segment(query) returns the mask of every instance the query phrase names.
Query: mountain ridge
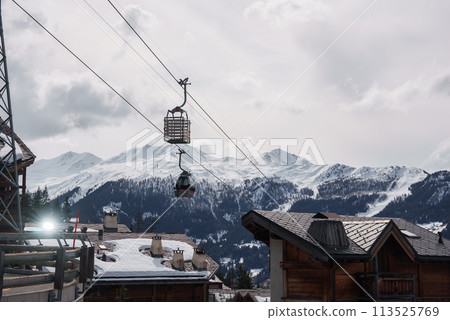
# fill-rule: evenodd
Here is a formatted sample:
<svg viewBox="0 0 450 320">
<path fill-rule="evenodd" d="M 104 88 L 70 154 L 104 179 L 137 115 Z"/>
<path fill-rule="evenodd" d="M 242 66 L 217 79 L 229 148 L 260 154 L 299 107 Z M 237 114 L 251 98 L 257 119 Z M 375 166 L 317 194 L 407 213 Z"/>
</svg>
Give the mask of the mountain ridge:
<svg viewBox="0 0 450 320">
<path fill-rule="evenodd" d="M 50 160 L 38 160 L 34 166 L 30 167 L 28 174 L 28 187 L 32 191 L 39 187 L 47 186 L 51 197 L 56 197 L 79 187 L 78 193 L 72 199 L 73 203 L 77 201 L 109 181 L 117 181 L 121 179 L 128 179 L 139 181 L 154 177 L 163 178 L 170 177 L 173 181 L 179 173 L 178 162 L 175 156 L 176 149 L 171 146 L 154 146 L 137 150 L 133 153 L 122 153 L 109 159 L 104 160 L 92 154 L 86 153 L 78 154 L 73 152 L 67 153 Z M 374 215 L 381 210 L 396 197 L 408 193 L 409 186 L 425 178 L 426 174 L 422 169 L 394 166 L 374 168 L 370 167 L 364 167 L 356 168 L 341 164 L 317 165 L 311 163 L 305 159 L 278 149 L 264 153 L 261 158 L 267 163 L 260 163 L 259 168 L 271 179 L 277 178 L 294 183 L 300 189 L 306 187 L 313 190 L 315 196 L 319 194 L 319 186 L 330 181 L 351 179 L 392 181 L 392 185 L 385 191 L 386 195 L 382 201 L 372 203 L 366 215 Z M 193 148 L 190 153 L 199 159 L 204 159 L 203 164 L 228 183 L 237 186 L 247 179 L 254 179 L 260 177 L 260 173 L 251 165 L 244 160 L 228 158 L 216 159 Z M 200 166 L 187 161 L 182 163 L 192 171 L 197 181 L 210 181 L 214 179 L 207 171 Z M 285 208 L 289 209 L 289 205 L 282 203 Z"/>
</svg>

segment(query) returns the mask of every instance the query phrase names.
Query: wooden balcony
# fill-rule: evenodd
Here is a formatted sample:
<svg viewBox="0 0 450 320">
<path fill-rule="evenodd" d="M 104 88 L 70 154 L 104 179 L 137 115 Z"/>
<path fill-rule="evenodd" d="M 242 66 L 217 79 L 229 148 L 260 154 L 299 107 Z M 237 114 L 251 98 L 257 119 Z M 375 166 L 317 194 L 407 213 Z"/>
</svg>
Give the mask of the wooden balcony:
<svg viewBox="0 0 450 320">
<path fill-rule="evenodd" d="M 368 293 L 371 294 L 374 299 L 378 301 L 415 301 L 415 283 L 414 274 L 410 273 L 397 273 L 387 272 L 385 273 L 356 273 L 355 275 L 357 280 Z M 366 296 L 363 292 L 361 296 Z"/>
</svg>

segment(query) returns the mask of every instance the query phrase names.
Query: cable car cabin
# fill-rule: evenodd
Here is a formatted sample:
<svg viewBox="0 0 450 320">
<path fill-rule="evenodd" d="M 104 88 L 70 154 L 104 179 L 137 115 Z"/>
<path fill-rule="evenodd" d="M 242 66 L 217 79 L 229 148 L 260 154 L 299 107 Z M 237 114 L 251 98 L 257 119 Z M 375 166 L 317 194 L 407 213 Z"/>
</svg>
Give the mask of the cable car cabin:
<svg viewBox="0 0 450 320">
<path fill-rule="evenodd" d="M 179 107 L 177 107 L 172 110 L 168 110 L 167 115 L 164 119 L 164 140 L 169 143 L 174 144 L 190 144 L 190 121 L 186 112 Z M 179 116 L 174 115 L 179 112 Z"/>
<path fill-rule="evenodd" d="M 192 198 L 195 192 L 195 185 L 190 173 L 186 171 L 183 171 L 177 180 L 175 187 L 175 196 L 178 198 Z"/>
</svg>

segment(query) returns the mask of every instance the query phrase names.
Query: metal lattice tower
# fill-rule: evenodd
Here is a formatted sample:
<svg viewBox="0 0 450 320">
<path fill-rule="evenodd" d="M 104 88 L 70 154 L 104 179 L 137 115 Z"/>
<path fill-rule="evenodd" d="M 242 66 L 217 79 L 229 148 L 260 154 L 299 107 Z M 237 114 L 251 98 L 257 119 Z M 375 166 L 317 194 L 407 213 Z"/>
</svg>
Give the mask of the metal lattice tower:
<svg viewBox="0 0 450 320">
<path fill-rule="evenodd" d="M 23 231 L 21 208 L 20 190 L 14 129 L 10 95 L 8 73 L 6 57 L 2 15 L 1 9 L 2 1 L 0 0 L 0 97 L 0 224 L 5 225 L 11 230 L 19 232 Z"/>
</svg>

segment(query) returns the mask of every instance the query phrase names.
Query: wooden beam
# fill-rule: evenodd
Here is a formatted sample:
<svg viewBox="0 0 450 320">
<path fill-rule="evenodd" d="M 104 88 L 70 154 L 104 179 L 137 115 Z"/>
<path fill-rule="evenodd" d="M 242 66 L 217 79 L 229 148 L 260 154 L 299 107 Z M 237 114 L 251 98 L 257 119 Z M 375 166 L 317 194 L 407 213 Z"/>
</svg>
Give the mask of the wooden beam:
<svg viewBox="0 0 450 320">
<path fill-rule="evenodd" d="M 56 259 L 55 274 L 54 289 L 61 290 L 63 289 L 64 281 L 65 258 L 65 253 L 64 249 L 61 248 L 57 250 Z"/>
<path fill-rule="evenodd" d="M 41 246 L 37 245 L 35 246 L 21 245 L 1 244 L 0 245 L 0 249 L 1 249 L 6 252 L 11 251 L 51 251 L 55 250 L 55 251 L 60 247 L 56 246 Z"/>
<path fill-rule="evenodd" d="M 20 269 L 8 268 L 4 268 L 4 273 L 10 274 L 27 275 L 33 275 L 46 274 L 49 272 L 36 270 Z"/>
<path fill-rule="evenodd" d="M 0 303 L 2 298 L 3 285 L 4 271 L 5 253 L 0 249 Z"/>
<path fill-rule="evenodd" d="M 48 283 L 52 282 L 54 279 L 54 275 L 51 273 L 44 273 L 46 274 L 29 275 L 25 275 L 14 277 L 9 277 L 4 280 L 4 287 L 16 287 L 39 284 Z"/>
<path fill-rule="evenodd" d="M 5 254 L 5 264 L 9 265 L 10 264 L 32 264 L 36 263 L 40 261 L 55 260 L 56 256 L 55 252 L 47 251 L 44 252 L 29 253 L 25 253 Z"/>
<path fill-rule="evenodd" d="M 43 273 L 31 275 L 23 275 L 5 278 L 4 281 L 4 288 L 8 288 L 26 286 L 37 285 L 54 282 L 55 280 L 55 275 L 50 272 L 43 272 Z M 65 281 L 72 280 L 78 276 L 79 271 L 76 269 L 64 272 L 63 279 Z"/>
<path fill-rule="evenodd" d="M 317 270 L 317 267 L 313 267 L 304 263 L 302 263 L 294 261 L 281 261 L 280 264 L 280 268 L 285 269 L 294 269 L 309 270 L 314 271 L 312 270 Z"/>
<path fill-rule="evenodd" d="M 86 283 L 87 279 L 88 269 L 88 249 L 87 247 L 83 247 L 81 248 L 80 265 L 80 269 L 79 282 L 82 283 Z"/>
<path fill-rule="evenodd" d="M 89 279 L 93 279 L 94 278 L 94 274 L 95 256 L 95 247 L 91 246 L 93 247 L 89 247 L 88 252 L 88 267 L 87 276 Z"/>
<path fill-rule="evenodd" d="M 10 241 L 19 240 L 25 240 L 48 239 L 83 239 L 84 241 L 88 241 L 87 234 L 79 233 L 75 234 L 73 233 L 43 232 L 21 233 L 15 233 L 9 232 L 11 233 L 0 233 L 0 240 L 12 240 Z"/>
</svg>

